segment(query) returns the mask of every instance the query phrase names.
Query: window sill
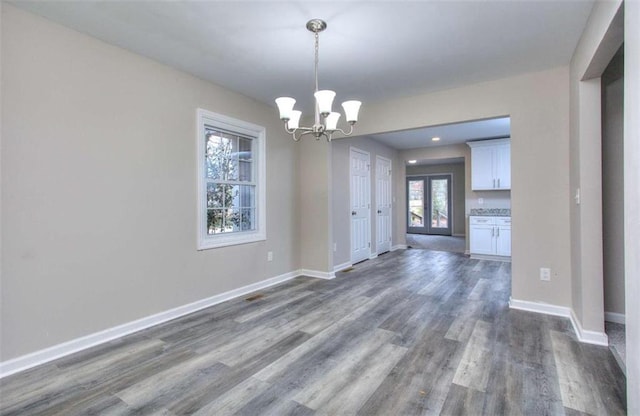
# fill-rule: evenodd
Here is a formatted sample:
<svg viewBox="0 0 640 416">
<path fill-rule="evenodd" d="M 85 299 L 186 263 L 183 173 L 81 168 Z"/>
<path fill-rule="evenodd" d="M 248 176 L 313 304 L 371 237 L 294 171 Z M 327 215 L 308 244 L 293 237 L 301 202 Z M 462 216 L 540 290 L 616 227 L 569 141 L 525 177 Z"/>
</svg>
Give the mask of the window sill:
<svg viewBox="0 0 640 416">
<path fill-rule="evenodd" d="M 201 239 L 198 243 L 197 251 L 201 251 L 211 249 L 220 248 L 229 246 L 245 244 L 262 241 L 266 241 L 266 235 L 263 233 L 249 233 L 247 234 L 225 236 L 221 236 L 209 239 Z"/>
</svg>

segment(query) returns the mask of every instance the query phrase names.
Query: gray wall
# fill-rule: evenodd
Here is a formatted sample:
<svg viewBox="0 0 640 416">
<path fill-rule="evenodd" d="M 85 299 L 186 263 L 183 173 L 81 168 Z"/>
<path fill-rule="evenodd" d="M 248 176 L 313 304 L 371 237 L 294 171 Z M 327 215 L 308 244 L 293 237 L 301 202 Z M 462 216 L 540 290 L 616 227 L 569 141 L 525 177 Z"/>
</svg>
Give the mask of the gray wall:
<svg viewBox="0 0 640 416">
<path fill-rule="evenodd" d="M 624 88 L 624 61 L 623 48 L 621 48 L 603 74 L 601 79 L 602 95 L 602 175 L 603 235 L 604 306 L 606 312 L 625 314 L 624 265 L 624 142 L 624 123 L 623 110 Z"/>
<path fill-rule="evenodd" d="M 298 269 L 296 145 L 283 131 L 275 109 L 155 62 L 68 29 L 2 3 L 2 230 L 1 357 L 3 361 Z M 267 241 L 204 251 L 196 251 L 196 109 L 200 107 L 267 127 Z M 274 252 L 274 261 L 267 262 L 267 251 Z"/>
<path fill-rule="evenodd" d="M 398 159 L 398 151 L 367 137 L 353 137 L 333 140 L 331 144 L 332 150 L 331 164 L 332 168 L 332 222 L 333 240 L 336 248 L 333 254 L 333 267 L 349 263 L 351 258 L 350 245 L 350 169 L 349 158 L 350 148 L 354 147 L 369 153 L 371 162 L 370 175 L 372 208 L 375 204 L 376 196 L 375 182 L 376 162 L 376 156 L 382 156 L 392 161 L 392 192 L 394 196 L 392 203 L 392 245 L 404 244 L 405 240 L 404 235 L 407 229 L 398 223 L 399 214 L 397 210 L 399 194 L 405 188 L 397 186 L 404 181 L 404 166 Z M 370 221 L 371 227 L 371 253 L 377 253 L 376 240 L 376 220 L 375 210 L 372 209 Z"/>
<path fill-rule="evenodd" d="M 457 235 L 465 235 L 465 166 L 463 161 L 462 163 L 431 165 L 410 165 L 406 166 L 406 173 L 407 177 L 415 175 L 452 174 L 452 202 L 452 234 Z"/>
</svg>

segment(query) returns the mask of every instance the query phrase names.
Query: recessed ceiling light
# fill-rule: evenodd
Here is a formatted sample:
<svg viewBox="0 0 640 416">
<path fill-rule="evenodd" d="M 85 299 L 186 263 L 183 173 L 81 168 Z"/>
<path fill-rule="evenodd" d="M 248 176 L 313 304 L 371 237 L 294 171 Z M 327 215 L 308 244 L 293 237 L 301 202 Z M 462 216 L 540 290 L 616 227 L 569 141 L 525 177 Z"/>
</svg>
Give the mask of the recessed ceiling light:
<svg viewBox="0 0 640 416">
<path fill-rule="evenodd" d="M 435 142 L 440 141 L 440 137 L 432 137 L 432 138 L 431 140 Z"/>
<path fill-rule="evenodd" d="M 408 160 L 409 165 L 410 164 L 413 164 L 417 163 L 417 160 Z"/>
</svg>

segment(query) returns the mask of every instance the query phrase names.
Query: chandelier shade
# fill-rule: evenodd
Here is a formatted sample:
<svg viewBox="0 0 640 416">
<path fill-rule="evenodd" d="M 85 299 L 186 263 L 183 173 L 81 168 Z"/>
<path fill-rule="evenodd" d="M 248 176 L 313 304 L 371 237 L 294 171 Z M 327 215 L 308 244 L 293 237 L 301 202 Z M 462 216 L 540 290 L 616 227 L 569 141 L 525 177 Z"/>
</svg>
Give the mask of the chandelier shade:
<svg viewBox="0 0 640 416">
<path fill-rule="evenodd" d="M 314 96 L 316 99 L 318 107 L 318 110 L 322 116 L 326 117 L 331 111 L 332 106 L 336 93 L 330 90 L 322 90 L 314 92 Z"/>
<path fill-rule="evenodd" d="M 283 120 L 288 120 L 291 118 L 291 114 L 296 101 L 294 98 L 288 97 L 280 97 L 275 100 L 278 106 L 280 114 L 280 118 Z"/>
<path fill-rule="evenodd" d="M 355 123 L 357 122 L 359 110 L 361 105 L 361 101 L 352 100 L 342 102 L 342 106 L 344 110 L 345 114 L 346 121 L 350 123 Z"/>
<path fill-rule="evenodd" d="M 292 136 L 295 141 L 299 141 L 303 135 L 313 135 L 318 139 L 323 136 L 330 142 L 334 133 L 338 132 L 345 136 L 353 134 L 353 126 L 357 121 L 361 102 L 356 100 L 349 100 L 342 103 L 346 120 L 350 127 L 348 133 L 337 127 L 341 114 L 332 110 L 333 101 L 336 95 L 334 90 L 318 90 L 318 69 L 319 33 L 326 29 L 327 23 L 319 19 L 312 19 L 306 25 L 307 29 L 315 34 L 315 65 L 314 69 L 315 81 L 315 90 L 314 94 L 315 102 L 315 121 L 312 127 L 301 127 L 299 124 L 302 112 L 294 109 L 296 101 L 293 97 L 280 97 L 275 100 L 279 110 L 280 118 L 285 123 L 285 130 Z"/>
<path fill-rule="evenodd" d="M 302 112 L 297 110 L 293 110 L 287 123 L 288 127 L 291 129 L 297 129 L 299 126 L 299 122 Z"/>
</svg>

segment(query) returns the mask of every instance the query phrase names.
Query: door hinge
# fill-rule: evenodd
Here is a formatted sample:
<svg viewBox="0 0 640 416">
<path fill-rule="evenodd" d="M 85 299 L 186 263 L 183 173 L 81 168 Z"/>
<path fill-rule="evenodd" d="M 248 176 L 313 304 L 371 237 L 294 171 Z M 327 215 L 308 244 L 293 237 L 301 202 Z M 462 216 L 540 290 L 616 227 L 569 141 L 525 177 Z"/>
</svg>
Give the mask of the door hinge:
<svg viewBox="0 0 640 416">
<path fill-rule="evenodd" d="M 369 241 L 368 243 L 368 247 L 370 248 L 371 247 L 371 243 Z"/>
</svg>

